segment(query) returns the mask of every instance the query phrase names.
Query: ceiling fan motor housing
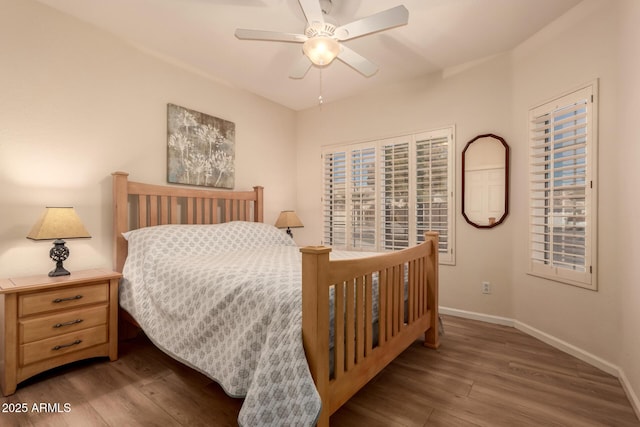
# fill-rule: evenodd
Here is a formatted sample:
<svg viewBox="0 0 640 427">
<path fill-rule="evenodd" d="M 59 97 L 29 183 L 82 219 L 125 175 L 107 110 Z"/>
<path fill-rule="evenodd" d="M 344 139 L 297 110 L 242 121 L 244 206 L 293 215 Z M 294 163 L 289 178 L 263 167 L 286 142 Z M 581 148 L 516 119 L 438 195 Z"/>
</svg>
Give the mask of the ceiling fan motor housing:
<svg viewBox="0 0 640 427">
<path fill-rule="evenodd" d="M 335 31 L 337 27 L 337 23 L 332 19 L 326 19 L 330 17 L 325 16 L 325 22 L 322 23 L 318 22 L 314 22 L 306 27 L 305 31 L 305 35 L 310 38 L 318 36 L 334 37 Z"/>
</svg>

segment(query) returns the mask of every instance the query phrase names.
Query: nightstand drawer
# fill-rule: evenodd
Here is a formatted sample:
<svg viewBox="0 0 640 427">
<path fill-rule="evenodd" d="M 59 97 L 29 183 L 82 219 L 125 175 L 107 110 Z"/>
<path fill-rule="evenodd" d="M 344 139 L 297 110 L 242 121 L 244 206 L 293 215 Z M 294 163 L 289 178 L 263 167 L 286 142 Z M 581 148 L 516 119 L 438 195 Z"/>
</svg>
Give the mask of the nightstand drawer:
<svg viewBox="0 0 640 427">
<path fill-rule="evenodd" d="M 93 346 L 108 342 L 107 325 L 100 326 L 58 336 L 53 338 L 37 341 L 20 346 L 20 367 L 43 360 L 52 358 Z"/>
<path fill-rule="evenodd" d="M 59 312 L 53 314 L 23 319 L 19 320 L 19 343 L 23 344 L 72 332 L 83 329 L 89 328 L 107 323 L 108 319 L 108 305 L 99 306 Z"/>
<path fill-rule="evenodd" d="M 109 283 L 105 282 L 85 286 L 69 287 L 58 289 L 57 290 L 20 295 L 18 303 L 18 315 L 19 317 L 56 310 L 96 303 L 108 301 L 109 289 Z"/>
</svg>

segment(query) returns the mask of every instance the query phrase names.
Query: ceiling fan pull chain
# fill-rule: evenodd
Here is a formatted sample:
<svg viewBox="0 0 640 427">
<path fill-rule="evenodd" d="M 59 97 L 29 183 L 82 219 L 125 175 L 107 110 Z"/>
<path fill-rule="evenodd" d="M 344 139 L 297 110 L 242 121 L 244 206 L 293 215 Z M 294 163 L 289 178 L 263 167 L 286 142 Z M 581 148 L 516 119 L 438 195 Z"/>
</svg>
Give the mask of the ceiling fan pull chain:
<svg viewBox="0 0 640 427">
<path fill-rule="evenodd" d="M 319 71 L 319 94 L 318 101 L 321 109 L 324 102 L 323 95 L 322 96 L 323 91 L 322 72 L 322 68 L 320 68 Z"/>
</svg>

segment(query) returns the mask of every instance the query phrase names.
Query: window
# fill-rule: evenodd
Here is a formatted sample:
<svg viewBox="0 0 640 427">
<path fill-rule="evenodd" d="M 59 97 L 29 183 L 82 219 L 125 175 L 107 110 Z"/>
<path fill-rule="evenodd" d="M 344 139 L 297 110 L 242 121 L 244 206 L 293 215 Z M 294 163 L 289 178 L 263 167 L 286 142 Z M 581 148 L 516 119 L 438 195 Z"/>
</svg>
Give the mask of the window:
<svg viewBox="0 0 640 427">
<path fill-rule="evenodd" d="M 595 94 L 597 87 L 595 83 L 530 110 L 530 201 L 529 270 L 532 274 L 593 290 L 597 289 L 595 269 L 596 243 L 596 184 L 595 180 L 597 144 Z"/>
<path fill-rule="evenodd" d="M 364 143 L 326 147 L 323 151 L 323 186 L 324 244 L 340 249 L 382 251 L 402 249 L 424 241 L 424 233 L 429 230 L 438 231 L 440 235 L 440 262 L 454 264 L 454 202 L 454 148 L 453 144 L 454 128 L 443 129 Z"/>
</svg>

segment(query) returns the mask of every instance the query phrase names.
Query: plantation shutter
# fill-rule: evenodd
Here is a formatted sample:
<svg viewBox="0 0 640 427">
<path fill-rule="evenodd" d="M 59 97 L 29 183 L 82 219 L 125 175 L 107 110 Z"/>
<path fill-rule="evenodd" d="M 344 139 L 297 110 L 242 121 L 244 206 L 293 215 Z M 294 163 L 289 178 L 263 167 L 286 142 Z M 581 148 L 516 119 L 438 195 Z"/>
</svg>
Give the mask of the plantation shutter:
<svg viewBox="0 0 640 427">
<path fill-rule="evenodd" d="M 375 146 L 351 150 L 350 173 L 350 204 L 349 208 L 350 214 L 350 244 L 348 248 L 356 248 L 366 250 L 376 250 L 376 153 Z"/>
<path fill-rule="evenodd" d="M 409 187 L 409 142 L 386 142 L 382 144 L 380 152 L 381 174 L 382 179 L 381 192 L 381 223 L 382 249 L 387 250 L 403 249 L 409 247 L 409 224 L 410 220 L 409 211 L 410 196 Z"/>
<path fill-rule="evenodd" d="M 453 209 L 450 199 L 452 183 L 449 174 L 451 158 L 450 153 L 450 133 L 437 132 L 418 135 L 416 142 L 416 183 L 415 187 L 416 197 L 416 240 L 420 242 L 424 241 L 424 233 L 430 230 L 439 232 L 439 250 L 446 258 L 449 254 L 449 227 L 453 220 L 451 213 Z"/>
<path fill-rule="evenodd" d="M 440 262 L 454 264 L 453 242 L 454 226 L 454 186 L 453 127 L 434 131 L 348 145 L 327 147 L 323 149 L 323 187 L 322 204 L 324 224 L 323 231 L 323 244 L 339 249 L 374 251 L 397 250 L 413 246 L 423 241 L 425 230 L 439 231 L 440 237 Z"/>
<path fill-rule="evenodd" d="M 326 152 L 323 157 L 324 163 L 323 188 L 324 238 L 325 245 L 340 247 L 345 247 L 347 239 L 346 222 L 347 218 L 346 203 L 347 179 L 346 174 L 347 170 L 346 155 L 346 151 Z"/>
<path fill-rule="evenodd" d="M 593 87 L 589 86 L 530 111 L 530 273 L 592 289 L 596 286 L 593 273 L 593 252 L 595 233 L 595 194 L 593 189 L 595 164 L 595 134 L 593 130 Z"/>
</svg>

